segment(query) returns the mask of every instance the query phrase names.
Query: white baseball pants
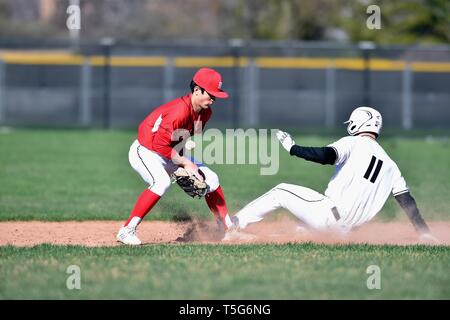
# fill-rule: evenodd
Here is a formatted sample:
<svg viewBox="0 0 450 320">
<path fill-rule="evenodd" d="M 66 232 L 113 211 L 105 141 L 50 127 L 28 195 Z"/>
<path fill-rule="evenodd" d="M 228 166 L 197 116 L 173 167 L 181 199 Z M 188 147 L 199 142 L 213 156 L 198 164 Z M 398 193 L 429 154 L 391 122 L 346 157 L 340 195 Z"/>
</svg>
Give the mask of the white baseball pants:
<svg viewBox="0 0 450 320">
<path fill-rule="evenodd" d="M 148 189 L 161 197 L 170 187 L 171 183 L 170 175 L 179 168 L 179 167 L 170 160 L 154 152 L 139 144 L 138 140 L 135 140 L 131 146 L 129 152 L 129 161 L 132 167 L 149 185 Z M 215 191 L 219 186 L 219 180 L 217 174 L 202 164 L 196 163 L 205 175 L 205 181 L 209 187 L 208 193 Z"/>
<path fill-rule="evenodd" d="M 248 224 L 261 221 L 265 215 L 274 210 L 281 208 L 287 209 L 308 226 L 318 230 L 323 230 L 335 225 L 341 219 L 333 201 L 327 197 L 311 189 L 304 187 L 285 183 L 281 183 L 246 206 L 236 214 L 239 220 L 239 225 L 241 229 L 245 228 Z"/>
</svg>

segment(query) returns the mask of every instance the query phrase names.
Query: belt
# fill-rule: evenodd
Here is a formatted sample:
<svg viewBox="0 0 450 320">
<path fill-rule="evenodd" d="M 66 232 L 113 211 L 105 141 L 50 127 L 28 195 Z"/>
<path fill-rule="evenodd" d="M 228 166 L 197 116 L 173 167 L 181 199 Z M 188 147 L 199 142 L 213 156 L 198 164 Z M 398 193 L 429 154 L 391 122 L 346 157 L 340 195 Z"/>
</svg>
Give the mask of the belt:
<svg viewBox="0 0 450 320">
<path fill-rule="evenodd" d="M 336 221 L 339 221 L 340 219 L 341 218 L 339 213 L 336 207 L 332 207 L 331 210 L 333 214 L 334 218 L 335 216 Z"/>
</svg>

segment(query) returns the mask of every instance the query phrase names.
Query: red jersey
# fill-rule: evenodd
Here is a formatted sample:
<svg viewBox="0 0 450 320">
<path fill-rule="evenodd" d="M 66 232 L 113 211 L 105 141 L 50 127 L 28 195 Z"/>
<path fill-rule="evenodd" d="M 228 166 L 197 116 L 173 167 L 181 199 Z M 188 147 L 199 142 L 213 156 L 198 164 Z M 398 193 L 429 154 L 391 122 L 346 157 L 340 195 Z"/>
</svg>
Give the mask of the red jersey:
<svg viewBox="0 0 450 320">
<path fill-rule="evenodd" d="M 198 114 L 194 112 L 191 102 L 191 94 L 178 98 L 160 106 L 151 112 L 140 124 L 138 130 L 138 139 L 139 143 L 149 149 L 171 160 L 174 152 L 177 152 L 172 148 L 179 143 L 179 139 L 171 136 L 176 129 L 185 129 L 192 135 L 203 130 L 212 113 L 211 108 L 201 110 Z"/>
</svg>

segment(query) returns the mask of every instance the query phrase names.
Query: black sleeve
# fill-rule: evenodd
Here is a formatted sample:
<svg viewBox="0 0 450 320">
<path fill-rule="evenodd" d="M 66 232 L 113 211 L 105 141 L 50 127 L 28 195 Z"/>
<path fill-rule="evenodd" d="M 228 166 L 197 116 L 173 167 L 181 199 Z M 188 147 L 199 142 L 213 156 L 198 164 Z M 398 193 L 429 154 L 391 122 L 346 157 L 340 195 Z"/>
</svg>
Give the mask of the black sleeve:
<svg viewBox="0 0 450 320">
<path fill-rule="evenodd" d="M 421 215 L 417 207 L 415 200 L 409 192 L 408 192 L 395 196 L 395 198 L 407 215 L 409 219 L 419 233 L 426 233 L 430 231 L 427 225 Z"/>
<path fill-rule="evenodd" d="M 306 160 L 316 162 L 324 165 L 326 164 L 333 165 L 335 162 L 337 157 L 336 152 L 333 148 L 329 147 L 306 147 L 295 145 L 290 149 L 290 155 L 294 155 L 298 157 L 302 158 Z"/>
</svg>

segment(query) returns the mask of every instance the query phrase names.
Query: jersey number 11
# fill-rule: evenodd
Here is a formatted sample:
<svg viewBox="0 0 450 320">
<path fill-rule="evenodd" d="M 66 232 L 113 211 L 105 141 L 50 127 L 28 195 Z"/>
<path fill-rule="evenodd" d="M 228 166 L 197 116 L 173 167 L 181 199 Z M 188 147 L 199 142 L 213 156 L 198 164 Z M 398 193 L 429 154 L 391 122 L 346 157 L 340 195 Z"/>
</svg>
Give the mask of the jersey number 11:
<svg viewBox="0 0 450 320">
<path fill-rule="evenodd" d="M 374 183 L 381 169 L 383 162 L 382 160 L 378 159 L 378 161 L 374 172 L 371 178 L 370 177 L 370 182 Z M 365 179 L 369 179 L 377 159 L 375 156 L 372 156 L 369 166 L 364 176 Z"/>
</svg>

